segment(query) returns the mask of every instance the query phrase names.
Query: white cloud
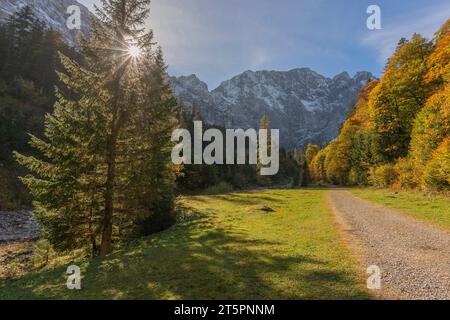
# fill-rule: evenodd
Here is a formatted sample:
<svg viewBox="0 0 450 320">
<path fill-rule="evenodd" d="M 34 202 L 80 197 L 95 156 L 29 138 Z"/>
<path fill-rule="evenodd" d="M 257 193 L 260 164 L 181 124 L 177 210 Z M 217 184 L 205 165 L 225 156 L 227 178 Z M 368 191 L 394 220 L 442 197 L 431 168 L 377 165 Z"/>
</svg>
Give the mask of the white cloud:
<svg viewBox="0 0 450 320">
<path fill-rule="evenodd" d="M 387 60 L 394 52 L 399 40 L 403 37 L 409 39 L 414 33 L 418 33 L 426 37 L 431 39 L 440 26 L 450 17 L 450 1 L 444 5 L 434 7 L 424 11 L 418 12 L 410 12 L 409 14 L 389 19 L 389 21 L 382 21 L 382 30 L 367 30 L 365 37 L 361 40 L 362 44 L 370 48 L 376 52 L 380 64 L 384 64 Z M 382 13 L 383 18 L 383 8 L 381 8 Z"/>
</svg>

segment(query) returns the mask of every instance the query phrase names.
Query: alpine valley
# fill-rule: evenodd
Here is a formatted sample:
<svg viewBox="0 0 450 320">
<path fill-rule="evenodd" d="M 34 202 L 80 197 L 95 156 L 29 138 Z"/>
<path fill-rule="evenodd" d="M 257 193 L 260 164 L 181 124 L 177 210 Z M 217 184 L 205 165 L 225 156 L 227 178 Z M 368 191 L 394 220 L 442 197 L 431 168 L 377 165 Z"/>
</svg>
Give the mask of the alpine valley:
<svg viewBox="0 0 450 320">
<path fill-rule="evenodd" d="M 175 77 L 170 77 L 176 97 L 187 109 L 195 106 L 206 123 L 229 128 L 258 128 L 260 120 L 264 115 L 268 116 L 272 128 L 280 129 L 280 144 L 288 149 L 304 147 L 309 143 L 324 145 L 337 137 L 340 128 L 355 102 L 358 92 L 369 81 L 374 78 L 372 74 L 364 71 L 356 73 L 353 77 L 344 72 L 331 78 L 323 76 L 307 68 L 299 68 L 288 71 L 247 71 L 221 83 L 218 87 L 210 91 L 207 85 L 195 75 Z M 68 16 L 67 8 L 72 5 L 77 5 L 81 8 L 82 33 L 89 34 L 88 22 L 91 15 L 88 9 L 75 0 L 0 0 L 0 23 L 6 21 L 8 17 L 26 5 L 30 6 L 39 20 L 43 21 L 48 27 L 61 32 L 68 45 L 76 45 L 76 31 L 67 29 L 65 20 Z"/>
</svg>

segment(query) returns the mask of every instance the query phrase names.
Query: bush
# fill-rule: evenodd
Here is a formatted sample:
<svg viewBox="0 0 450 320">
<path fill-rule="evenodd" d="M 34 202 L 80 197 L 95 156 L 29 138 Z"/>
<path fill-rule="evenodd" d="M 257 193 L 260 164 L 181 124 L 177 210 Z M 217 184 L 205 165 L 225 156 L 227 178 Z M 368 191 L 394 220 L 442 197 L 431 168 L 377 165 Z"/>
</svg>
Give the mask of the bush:
<svg viewBox="0 0 450 320">
<path fill-rule="evenodd" d="M 233 188 L 229 183 L 225 182 L 220 182 L 219 184 L 209 187 L 206 189 L 204 191 L 205 194 L 210 195 L 220 194 L 229 193 L 233 191 Z"/>
<path fill-rule="evenodd" d="M 422 180 L 422 184 L 424 189 L 432 191 L 445 191 L 450 190 L 450 139 L 448 138 L 433 152 L 431 160 L 427 163 L 425 168 Z"/>
<path fill-rule="evenodd" d="M 391 164 L 386 164 L 375 168 L 371 168 L 370 173 L 369 181 L 371 185 L 372 185 L 379 188 L 385 188 L 390 186 L 393 185 L 397 178 L 397 174 L 395 169 L 393 165 Z"/>
<path fill-rule="evenodd" d="M 35 245 L 33 250 L 33 254 L 31 257 L 30 262 L 33 269 L 39 269 L 44 267 L 48 265 L 49 261 L 55 257 L 56 255 L 49 241 L 45 240 L 39 240 Z"/>
<path fill-rule="evenodd" d="M 353 167 L 350 171 L 349 174 L 348 179 L 348 183 L 349 185 L 353 185 L 364 186 L 368 184 L 368 180 L 367 173 L 364 171 Z"/>
<path fill-rule="evenodd" d="M 395 165 L 395 170 L 397 174 L 397 186 L 402 189 L 414 189 L 418 187 L 420 183 L 421 171 L 417 162 L 411 159 L 403 158 L 398 160 L 398 161 Z"/>
<path fill-rule="evenodd" d="M 168 229 L 176 223 L 178 217 L 177 212 L 174 207 L 174 200 L 172 195 L 170 193 L 165 197 L 161 197 L 157 199 L 158 201 L 154 203 L 152 207 L 150 207 L 150 213 L 148 217 L 138 223 L 137 232 L 137 236 L 147 236 Z"/>
</svg>

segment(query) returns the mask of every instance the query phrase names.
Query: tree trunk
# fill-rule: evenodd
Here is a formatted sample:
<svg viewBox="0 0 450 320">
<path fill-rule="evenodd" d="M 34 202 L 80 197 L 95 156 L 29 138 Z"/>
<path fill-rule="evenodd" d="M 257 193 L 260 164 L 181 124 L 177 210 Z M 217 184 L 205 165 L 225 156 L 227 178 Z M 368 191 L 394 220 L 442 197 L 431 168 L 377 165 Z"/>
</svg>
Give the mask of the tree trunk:
<svg viewBox="0 0 450 320">
<path fill-rule="evenodd" d="M 112 116 L 111 133 L 107 145 L 107 177 L 105 185 L 105 192 L 104 196 L 105 206 L 103 221 L 102 226 L 103 227 L 100 248 L 100 256 L 105 256 L 112 252 L 112 236 L 113 226 L 114 204 L 114 193 L 116 174 L 116 146 L 120 131 L 122 126 L 123 118 L 122 110 L 119 106 L 120 84 L 121 79 L 124 74 L 126 67 L 128 63 L 122 63 L 118 69 L 114 78 L 111 83 L 111 91 L 115 94 L 112 111 Z M 125 42 L 122 30 L 126 29 L 124 24 L 126 15 L 125 8 L 125 1 L 122 1 L 122 29 L 116 29 L 116 36 L 120 44 Z"/>
<path fill-rule="evenodd" d="M 118 94 L 120 78 L 120 75 L 115 82 L 114 88 L 116 96 L 113 106 L 113 115 L 111 131 L 107 144 L 107 173 L 104 196 L 105 206 L 102 227 L 102 237 L 100 247 L 100 256 L 104 256 L 112 252 L 112 232 L 114 208 L 114 187 L 116 175 L 116 145 L 121 123 L 121 118 L 119 114 L 118 99 Z"/>
<path fill-rule="evenodd" d="M 114 157 L 112 153 L 108 156 L 108 169 L 106 185 L 105 196 L 105 208 L 103 221 L 102 240 L 101 239 L 100 255 L 104 256 L 108 254 L 112 251 L 112 222 L 114 207 L 113 203 L 114 191 L 115 168 Z"/>
<path fill-rule="evenodd" d="M 114 206 L 114 190 L 116 162 L 116 145 L 118 126 L 114 127 L 108 145 L 107 170 L 107 176 L 105 194 L 104 196 L 105 200 L 105 206 L 103 222 L 102 238 L 101 242 L 100 251 L 100 256 L 104 256 L 112 252 L 112 233 Z"/>
</svg>

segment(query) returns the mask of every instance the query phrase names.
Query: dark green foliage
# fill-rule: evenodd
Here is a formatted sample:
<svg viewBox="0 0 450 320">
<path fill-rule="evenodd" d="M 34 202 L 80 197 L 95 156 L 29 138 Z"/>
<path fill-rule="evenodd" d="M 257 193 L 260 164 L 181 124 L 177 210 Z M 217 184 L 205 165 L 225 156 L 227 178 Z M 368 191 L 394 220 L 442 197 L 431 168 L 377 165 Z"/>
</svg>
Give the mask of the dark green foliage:
<svg viewBox="0 0 450 320">
<path fill-rule="evenodd" d="M 294 173 L 293 185 L 296 186 L 307 186 L 310 180 L 310 174 L 309 167 L 308 158 L 302 150 L 297 149 L 293 151 L 292 158 L 294 160 L 295 166 L 293 169 L 291 169 Z M 311 161 L 312 159 L 314 157 L 311 157 Z"/>
<path fill-rule="evenodd" d="M 159 230 L 171 224 L 174 198 L 175 169 L 170 160 L 172 130 L 177 126 L 174 111 L 176 101 L 165 78 L 166 72 L 161 50 L 154 46 L 152 32 L 146 33 L 141 27 L 148 14 L 148 0 L 109 0 L 103 2 L 103 8 L 96 10 L 101 20 L 92 20 L 90 39 L 81 39 L 81 50 L 85 63 L 81 64 L 63 54 L 59 55 L 65 71 L 58 73 L 61 84 L 53 113 L 45 118 L 45 140 L 32 135 L 31 144 L 39 152 L 39 156 L 25 156 L 16 152 L 17 160 L 34 174 L 22 178 L 34 197 L 35 214 L 42 227 L 44 237 L 58 250 L 90 247 L 92 253 L 105 255 L 111 252 L 114 243 L 141 234 Z M 131 45 L 140 48 L 140 55 L 134 58 L 128 50 Z"/>
<path fill-rule="evenodd" d="M 184 193 L 195 193 L 206 189 L 213 188 L 223 182 L 224 182 L 236 189 L 247 189 L 256 186 L 264 186 L 268 187 L 291 183 L 295 180 L 295 186 L 300 181 L 303 186 L 307 184 L 308 177 L 307 170 L 304 166 L 304 156 L 298 157 L 302 151 L 288 152 L 282 148 L 280 150 L 280 166 L 278 174 L 268 177 L 260 177 L 258 165 L 251 165 L 247 164 L 243 165 L 198 165 L 192 164 L 182 166 L 181 173 L 177 178 L 179 192 Z M 187 129 L 193 137 L 193 121 L 202 121 L 202 116 L 197 112 L 195 105 L 191 108 L 187 108 L 181 105 L 178 111 L 178 116 L 181 127 Z M 222 127 L 208 125 L 203 123 L 204 131 L 213 128 L 220 130 L 225 138 L 226 135 L 226 129 Z M 246 144 L 246 152 L 248 161 L 248 144 Z M 225 146 L 222 154 L 226 154 Z M 204 143 L 203 147 L 209 144 Z"/>
<path fill-rule="evenodd" d="M 33 153 L 28 144 L 28 132 L 42 137 L 44 117 L 46 113 L 51 112 L 54 101 L 54 87 L 58 82 L 55 71 L 59 66 L 57 55 L 58 50 L 69 56 L 76 57 L 76 53 L 66 46 L 59 35 L 54 31 L 45 29 L 43 24 L 36 19 L 29 7 L 25 7 L 10 18 L 6 24 L 0 25 L 0 178 L 1 182 L 0 191 L 0 209 L 10 209 L 29 204 L 29 198 L 25 189 L 16 176 L 25 173 L 24 169 L 18 166 L 13 159 L 12 154 L 13 149 L 20 152 Z"/>
</svg>

